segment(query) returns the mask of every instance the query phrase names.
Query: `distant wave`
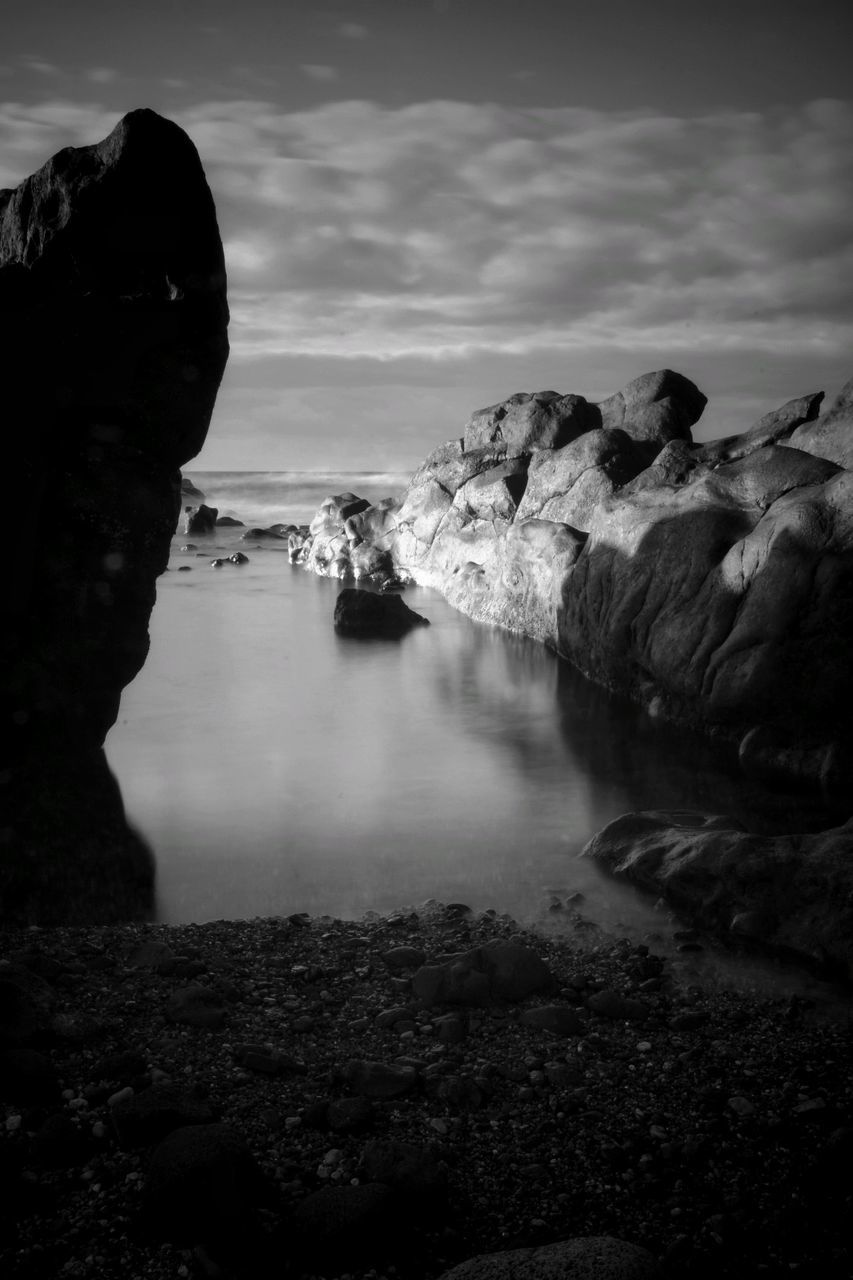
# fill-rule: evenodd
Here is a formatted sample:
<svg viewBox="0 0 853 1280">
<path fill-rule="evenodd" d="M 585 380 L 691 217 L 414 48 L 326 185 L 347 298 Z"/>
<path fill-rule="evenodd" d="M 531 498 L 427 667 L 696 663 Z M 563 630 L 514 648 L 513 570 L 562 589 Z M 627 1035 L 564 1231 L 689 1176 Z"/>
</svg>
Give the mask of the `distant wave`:
<svg viewBox="0 0 853 1280">
<path fill-rule="evenodd" d="M 277 522 L 305 523 L 310 520 L 327 495 L 350 491 L 373 502 L 382 498 L 401 494 L 408 482 L 409 473 L 377 472 L 307 472 L 213 471 L 197 470 L 183 473 L 204 495 L 208 505 L 218 507 L 221 514 L 232 515 L 251 525 L 265 525 Z"/>
</svg>

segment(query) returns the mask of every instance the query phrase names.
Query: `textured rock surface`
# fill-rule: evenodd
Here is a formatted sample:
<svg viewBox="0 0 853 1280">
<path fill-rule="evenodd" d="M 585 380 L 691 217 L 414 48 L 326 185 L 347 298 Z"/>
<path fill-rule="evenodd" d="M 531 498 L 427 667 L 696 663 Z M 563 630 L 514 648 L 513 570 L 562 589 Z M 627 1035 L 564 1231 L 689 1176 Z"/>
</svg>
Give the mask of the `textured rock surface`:
<svg viewBox="0 0 853 1280">
<path fill-rule="evenodd" d="M 474 1257 L 446 1272 L 440 1280 L 655 1280 L 661 1274 L 654 1256 L 644 1249 L 613 1237 L 580 1237 L 539 1247 L 510 1250 Z"/>
<path fill-rule="evenodd" d="M 694 813 L 653 812 L 624 815 L 604 828 L 584 847 L 583 856 L 593 857 L 611 873 L 665 898 L 699 925 L 715 933 L 828 965 L 853 980 L 853 820 L 839 828 L 815 834 L 768 836 L 751 834 L 732 818 Z"/>
<path fill-rule="evenodd" d="M 846 386 L 829 412 L 818 419 L 822 393 L 810 393 L 769 412 L 744 434 L 697 445 L 690 435 L 706 399 L 686 378 L 667 370 L 644 375 L 599 405 L 553 392 L 517 395 L 472 416 L 463 438 L 439 446 L 415 473 L 403 497 L 373 508 L 349 494 L 327 501 L 293 558 L 320 572 L 344 576 L 369 563 L 375 581 L 411 578 L 440 590 L 461 612 L 543 640 L 597 683 L 637 701 L 658 716 L 690 725 L 741 745 L 741 758 L 753 771 L 799 775 L 837 789 L 850 779 L 853 736 L 847 708 L 853 704 L 853 669 L 848 659 L 853 633 L 853 475 L 845 463 L 853 383 Z"/>
<path fill-rule="evenodd" d="M 213 202 L 196 150 L 181 128 L 148 110 L 130 112 L 99 145 L 61 151 L 16 190 L 0 192 L 0 340 L 4 355 L 4 455 L 10 477 L 11 524 L 29 533 L 7 566 L 3 595 L 3 727 L 13 729 L 9 841 L 0 887 L 7 917 L 48 919 L 51 890 L 62 918 L 138 914 L 152 886 L 148 854 L 126 826 L 120 800 L 100 748 L 116 715 L 121 691 L 145 661 L 156 577 L 164 569 L 181 502 L 179 467 L 202 446 L 227 355 L 225 272 Z M 122 883 L 99 884 L 123 864 Z"/>
<path fill-rule="evenodd" d="M 797 428 L 786 441 L 790 446 L 830 460 L 847 469 L 853 468 L 853 378 L 846 383 L 829 409 L 815 421 L 810 420 Z"/>
</svg>

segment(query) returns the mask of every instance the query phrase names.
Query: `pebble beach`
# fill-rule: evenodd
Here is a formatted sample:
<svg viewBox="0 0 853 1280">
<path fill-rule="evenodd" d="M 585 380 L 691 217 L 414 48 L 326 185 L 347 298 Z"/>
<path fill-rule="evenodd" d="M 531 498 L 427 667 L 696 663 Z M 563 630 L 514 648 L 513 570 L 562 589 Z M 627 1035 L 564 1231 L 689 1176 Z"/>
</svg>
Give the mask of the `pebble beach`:
<svg viewBox="0 0 853 1280">
<path fill-rule="evenodd" d="M 352 921 L 300 916 L 179 926 L 151 925 L 7 932 L 0 953 L 0 1093 L 2 1097 L 0 1273 L 25 1280 L 58 1276 L 150 1280 L 187 1276 L 336 1277 L 431 1280 L 474 1256 L 586 1237 L 614 1237 L 648 1251 L 665 1277 L 850 1276 L 853 1257 L 849 1235 L 853 1133 L 850 1021 L 840 1012 L 828 1017 L 806 1000 L 684 986 L 652 947 L 601 934 L 577 942 L 522 930 L 509 917 L 432 903 L 419 909 Z M 456 963 L 485 954 L 509 957 L 516 987 L 483 986 L 463 1005 L 444 979 Z"/>
</svg>

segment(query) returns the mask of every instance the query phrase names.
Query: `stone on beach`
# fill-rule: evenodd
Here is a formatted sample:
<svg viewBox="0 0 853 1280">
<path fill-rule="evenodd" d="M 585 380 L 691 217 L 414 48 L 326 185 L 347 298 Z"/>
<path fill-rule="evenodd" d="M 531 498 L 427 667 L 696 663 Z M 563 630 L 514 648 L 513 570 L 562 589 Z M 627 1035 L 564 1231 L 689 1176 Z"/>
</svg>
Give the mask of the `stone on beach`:
<svg viewBox="0 0 853 1280">
<path fill-rule="evenodd" d="M 662 1274 L 653 1255 L 643 1248 L 613 1237 L 580 1237 L 538 1247 L 511 1250 L 474 1257 L 445 1272 L 439 1280 L 657 1280 Z"/>
<path fill-rule="evenodd" d="M 494 940 L 442 963 L 424 966 L 416 972 L 412 980 L 412 991 L 427 1008 L 441 1003 L 483 1006 L 497 1000 L 516 1002 L 536 992 L 548 989 L 554 981 L 547 966 L 531 948 L 510 941 Z"/>
<path fill-rule="evenodd" d="M 204 1246 L 215 1253 L 249 1250 L 258 1233 L 257 1210 L 269 1201 L 270 1188 L 245 1139 L 236 1129 L 224 1124 L 179 1127 L 156 1147 L 151 1158 L 144 1190 L 143 1205 L 148 1229 L 155 1238 L 187 1246 Z"/>
</svg>

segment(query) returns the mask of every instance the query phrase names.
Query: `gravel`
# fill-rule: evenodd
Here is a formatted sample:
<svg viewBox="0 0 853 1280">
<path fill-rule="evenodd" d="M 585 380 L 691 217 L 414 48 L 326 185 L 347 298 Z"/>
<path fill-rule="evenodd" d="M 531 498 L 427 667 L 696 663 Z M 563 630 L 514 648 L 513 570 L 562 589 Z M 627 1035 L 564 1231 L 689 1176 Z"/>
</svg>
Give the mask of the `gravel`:
<svg viewBox="0 0 853 1280">
<path fill-rule="evenodd" d="M 649 947 L 614 938 L 582 944 L 522 931 L 511 919 L 432 904 L 418 911 L 354 921 L 292 917 L 191 925 L 32 930 L 0 938 L 0 1275 L 17 1277 L 91 1277 L 98 1280 L 243 1275 L 257 1279 L 314 1275 L 430 1280 L 474 1254 L 538 1246 L 582 1236 L 613 1236 L 649 1250 L 671 1277 L 819 1276 L 831 1280 L 853 1275 L 850 1237 L 853 1115 L 850 1018 L 822 1016 L 805 1001 L 681 985 Z M 517 1001 L 423 1006 L 411 987 L 417 969 L 490 942 L 511 940 L 534 951 L 554 975 L 552 987 Z M 168 1133 L 209 1123 L 219 1127 L 182 1145 L 206 1150 L 204 1176 L 169 1165 Z M 195 1177 L 182 1219 L 180 1190 L 158 1217 L 156 1188 L 184 1187 Z M 227 1244 L 203 1224 L 205 1206 L 230 1228 Z M 253 1173 L 236 1178 L 225 1157 L 232 1147 Z"/>
</svg>

